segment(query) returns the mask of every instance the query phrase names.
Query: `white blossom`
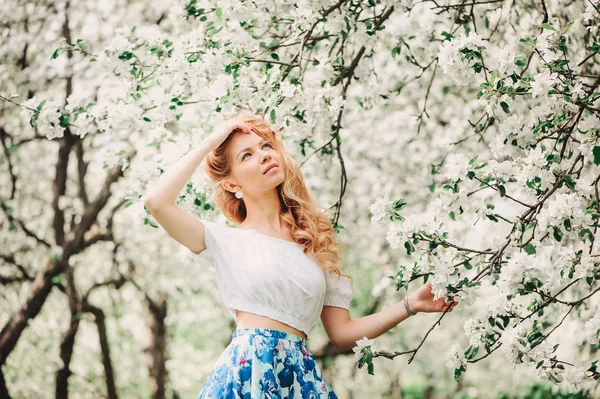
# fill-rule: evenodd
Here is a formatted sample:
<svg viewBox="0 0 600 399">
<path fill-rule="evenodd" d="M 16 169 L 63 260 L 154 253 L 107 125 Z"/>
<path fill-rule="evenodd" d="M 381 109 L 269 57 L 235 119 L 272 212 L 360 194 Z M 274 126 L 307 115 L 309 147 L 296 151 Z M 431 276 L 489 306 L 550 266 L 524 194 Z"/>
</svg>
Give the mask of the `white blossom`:
<svg viewBox="0 0 600 399">
<path fill-rule="evenodd" d="M 91 96 L 92 94 L 90 90 L 83 90 L 76 92 L 72 93 L 67 99 L 67 104 L 64 108 L 70 112 L 71 112 L 80 107 L 84 107 L 88 105 L 92 101 Z"/>
<path fill-rule="evenodd" d="M 537 97 L 541 95 L 547 95 L 548 91 L 552 89 L 553 84 L 558 82 L 558 73 L 552 73 L 548 70 L 546 70 L 533 76 L 534 80 L 530 83 L 531 89 L 531 93 L 533 97 Z"/>
<path fill-rule="evenodd" d="M 476 73 L 471 65 L 479 59 L 468 60 L 458 51 L 464 48 L 476 51 L 480 51 L 477 47 L 486 45 L 482 38 L 472 31 L 466 36 L 461 34 L 450 41 L 445 41 L 439 45 L 439 54 L 438 52 L 439 65 L 443 72 L 448 75 L 458 84 L 465 86 L 472 84 Z"/>
<path fill-rule="evenodd" d="M 357 361 L 361 359 L 365 350 L 370 349 L 375 344 L 376 340 L 377 339 L 369 339 L 366 337 L 364 337 L 357 341 L 356 340 L 356 345 L 351 349 L 354 351 L 354 355 L 355 361 Z"/>
<path fill-rule="evenodd" d="M 519 354 L 528 352 L 530 347 L 528 342 L 523 336 L 526 332 L 521 324 L 517 324 L 516 326 L 508 326 L 502 333 L 502 335 L 499 340 L 502 345 L 500 350 L 504 352 L 505 356 L 514 364 L 520 363 L 523 361 L 518 358 Z"/>
<path fill-rule="evenodd" d="M 402 233 L 404 230 L 404 225 L 400 223 L 392 223 L 390 226 L 386 236 L 386 239 L 392 249 L 398 248 L 403 235 Z"/>
<path fill-rule="evenodd" d="M 445 359 L 446 359 L 446 366 L 452 369 L 457 369 L 462 366 L 466 366 L 467 360 L 464 354 L 464 349 L 458 344 L 453 344 L 446 353 Z"/>
<path fill-rule="evenodd" d="M 597 345 L 599 343 L 600 331 L 600 311 L 596 311 L 595 315 L 585 323 L 584 329 L 588 342 L 593 345 Z"/>
<path fill-rule="evenodd" d="M 469 346 L 477 346 L 482 343 L 482 339 L 487 332 L 491 332 L 491 326 L 486 322 L 482 322 L 479 318 L 471 317 L 465 321 L 463 325 L 463 329 L 465 333 L 469 339 Z M 490 330 L 487 328 L 490 327 Z"/>
<path fill-rule="evenodd" d="M 465 179 L 466 175 L 470 168 L 469 161 L 468 157 L 461 153 L 453 153 L 448 155 L 444 165 L 444 177 L 454 181 L 460 178 Z"/>
<path fill-rule="evenodd" d="M 378 196 L 375 202 L 369 207 L 369 211 L 374 215 L 371 217 L 371 222 L 374 223 L 381 221 L 387 212 L 386 208 L 393 202 L 389 200 L 389 195 L 382 196 L 384 197 Z"/>
<path fill-rule="evenodd" d="M 45 103 L 41 110 L 37 119 L 37 124 L 40 134 L 50 139 L 59 137 L 63 137 L 65 128 L 61 127 L 59 119 L 61 115 L 60 108 L 56 102 L 50 100 Z"/>
<path fill-rule="evenodd" d="M 586 204 L 578 194 L 574 193 L 558 193 L 548 200 L 544 207 L 539 213 L 538 220 L 540 228 L 544 231 L 547 226 L 563 226 L 564 220 L 568 219 L 571 224 L 571 230 L 575 226 L 580 226 L 586 224 L 592 224 L 591 216 L 585 213 Z M 562 230 L 566 233 L 566 229 L 562 227 Z"/>
<path fill-rule="evenodd" d="M 524 252 L 515 252 L 510 260 L 506 264 L 502 265 L 498 282 L 498 288 L 507 295 L 523 287 L 522 280 L 529 264 L 534 260 L 534 257 Z"/>
<path fill-rule="evenodd" d="M 577 364 L 568 368 L 564 373 L 564 380 L 568 382 L 569 391 L 573 393 L 579 391 L 581 384 L 586 378 L 586 371 L 588 367 L 582 364 Z"/>
<path fill-rule="evenodd" d="M 514 62 L 515 54 L 513 49 L 510 46 L 506 45 L 504 47 L 495 52 L 491 58 L 492 63 L 493 63 L 492 67 L 500 72 L 498 73 L 509 75 L 513 73 L 518 71 L 518 67 Z"/>
<path fill-rule="evenodd" d="M 596 115 L 592 114 L 587 114 L 581 118 L 578 124 L 578 128 L 582 131 L 587 132 L 590 130 L 596 130 L 600 129 L 600 120 Z"/>
</svg>

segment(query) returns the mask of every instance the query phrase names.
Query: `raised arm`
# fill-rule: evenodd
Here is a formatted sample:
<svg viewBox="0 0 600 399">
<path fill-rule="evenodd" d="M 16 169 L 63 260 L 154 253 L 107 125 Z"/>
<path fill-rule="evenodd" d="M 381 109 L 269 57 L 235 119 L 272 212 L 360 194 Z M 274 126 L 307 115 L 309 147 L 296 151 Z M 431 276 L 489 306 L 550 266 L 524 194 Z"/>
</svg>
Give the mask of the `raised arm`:
<svg viewBox="0 0 600 399">
<path fill-rule="evenodd" d="M 204 240 L 205 232 L 203 223 L 192 215 L 179 208 L 175 203 L 180 192 L 209 152 L 218 147 L 228 136 L 235 129 L 245 130 L 250 128 L 236 120 L 229 120 L 217 126 L 213 132 L 195 148 L 175 163 L 166 171 L 160 177 L 152 188 L 143 198 L 144 203 L 152 215 L 171 237 L 197 254 L 206 248 Z"/>
<path fill-rule="evenodd" d="M 206 140 L 175 163 L 161 176 L 153 187 L 144 197 L 144 203 L 152 215 L 171 237 L 197 254 L 205 249 L 204 238 L 205 234 L 203 224 L 193 215 L 176 206 L 175 201 L 181 190 L 207 154 L 214 149 L 214 143 Z"/>
<path fill-rule="evenodd" d="M 144 197 L 144 203 L 150 208 L 154 208 L 170 204 L 174 204 L 180 192 L 204 159 L 208 153 L 216 148 L 216 143 L 209 137 L 176 162 L 162 174 L 152 188 L 148 191 Z"/>
</svg>

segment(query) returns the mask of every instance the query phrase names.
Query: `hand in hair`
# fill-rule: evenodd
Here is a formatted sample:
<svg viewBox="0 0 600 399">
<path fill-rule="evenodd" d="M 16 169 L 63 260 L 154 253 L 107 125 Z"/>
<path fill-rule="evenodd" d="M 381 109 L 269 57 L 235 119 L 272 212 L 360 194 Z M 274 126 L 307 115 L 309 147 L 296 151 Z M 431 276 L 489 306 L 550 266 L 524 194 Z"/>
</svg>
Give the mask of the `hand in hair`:
<svg viewBox="0 0 600 399">
<path fill-rule="evenodd" d="M 235 119 L 228 119 L 221 123 L 216 126 L 207 138 L 209 140 L 213 143 L 215 149 L 224 141 L 225 141 L 230 134 L 235 131 L 238 130 L 245 133 L 251 133 L 251 129 L 249 125 L 242 121 Z"/>
</svg>

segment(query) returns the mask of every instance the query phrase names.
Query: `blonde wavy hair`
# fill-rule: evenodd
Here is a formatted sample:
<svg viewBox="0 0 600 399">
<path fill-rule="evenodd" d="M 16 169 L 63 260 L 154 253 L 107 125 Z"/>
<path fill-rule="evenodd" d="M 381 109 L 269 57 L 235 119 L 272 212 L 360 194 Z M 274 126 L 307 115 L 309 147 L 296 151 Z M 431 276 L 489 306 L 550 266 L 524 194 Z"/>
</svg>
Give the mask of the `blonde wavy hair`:
<svg viewBox="0 0 600 399">
<path fill-rule="evenodd" d="M 289 227 L 293 238 L 295 242 L 304 246 L 304 253 L 317 259 L 320 267 L 330 272 L 353 279 L 350 275 L 342 272 L 340 266 L 340 255 L 338 251 L 346 253 L 346 247 L 335 240 L 333 227 L 327 216 L 322 212 L 323 208 L 316 203 L 305 186 L 302 173 L 291 156 L 287 154 L 278 129 L 273 127 L 263 118 L 248 111 L 242 111 L 229 119 L 244 121 L 251 128 L 253 132 L 270 143 L 279 156 L 280 162 L 279 166 L 284 168 L 286 179 L 276 187 L 282 210 L 281 215 L 285 225 Z M 233 136 L 240 133 L 239 129 L 234 129 L 226 139 L 215 149 L 206 156 L 206 172 L 213 183 L 212 192 L 215 198 L 216 205 L 228 219 L 240 225 L 246 217 L 246 208 L 243 201 L 236 198 L 235 194 L 223 188 L 221 181 L 229 177 L 231 173 L 230 161 L 227 150 Z"/>
</svg>

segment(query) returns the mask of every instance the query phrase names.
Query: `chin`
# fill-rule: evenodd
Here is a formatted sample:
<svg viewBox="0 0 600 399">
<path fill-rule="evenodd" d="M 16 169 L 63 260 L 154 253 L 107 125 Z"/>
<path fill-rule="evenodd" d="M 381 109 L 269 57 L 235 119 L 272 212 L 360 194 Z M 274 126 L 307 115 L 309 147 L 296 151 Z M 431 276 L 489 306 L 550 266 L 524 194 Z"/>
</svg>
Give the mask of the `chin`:
<svg viewBox="0 0 600 399">
<path fill-rule="evenodd" d="M 278 181 L 276 185 L 277 186 L 278 186 L 284 182 L 285 181 L 285 177 L 284 173 L 280 173 L 281 177 L 276 180 Z"/>
</svg>

